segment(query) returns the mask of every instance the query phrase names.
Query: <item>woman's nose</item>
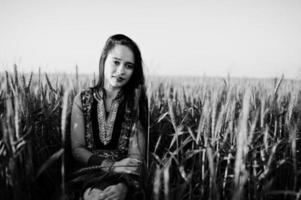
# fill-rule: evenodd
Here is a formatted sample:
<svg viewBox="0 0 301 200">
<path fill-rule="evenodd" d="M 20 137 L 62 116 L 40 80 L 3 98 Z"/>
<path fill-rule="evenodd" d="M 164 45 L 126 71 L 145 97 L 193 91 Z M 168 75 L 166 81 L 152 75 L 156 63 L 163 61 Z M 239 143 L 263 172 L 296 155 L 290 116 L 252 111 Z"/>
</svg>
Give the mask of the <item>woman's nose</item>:
<svg viewBox="0 0 301 200">
<path fill-rule="evenodd" d="M 117 69 L 117 73 L 119 74 L 123 74 L 125 69 L 124 65 L 122 64 L 120 64 Z"/>
</svg>

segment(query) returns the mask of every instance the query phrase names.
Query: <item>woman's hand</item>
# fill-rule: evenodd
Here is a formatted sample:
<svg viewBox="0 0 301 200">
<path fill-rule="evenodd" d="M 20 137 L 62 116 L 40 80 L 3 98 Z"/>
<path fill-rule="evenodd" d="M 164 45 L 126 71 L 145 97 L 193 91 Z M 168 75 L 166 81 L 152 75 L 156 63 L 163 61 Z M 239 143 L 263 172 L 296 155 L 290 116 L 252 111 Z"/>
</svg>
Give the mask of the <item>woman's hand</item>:
<svg viewBox="0 0 301 200">
<path fill-rule="evenodd" d="M 123 183 L 118 183 L 117 185 L 113 185 L 109 186 L 103 190 L 101 197 L 101 200 L 124 200 L 126 197 L 128 189 L 126 185 Z"/>
<path fill-rule="evenodd" d="M 103 191 L 97 188 L 90 188 L 86 189 L 83 196 L 83 200 L 101 200 L 103 195 Z"/>
<path fill-rule="evenodd" d="M 115 172 L 120 173 L 137 174 L 138 173 L 138 169 L 141 164 L 141 161 L 135 158 L 132 158 L 128 157 L 119 161 L 117 161 L 113 164 L 113 168 L 111 169 Z"/>
</svg>

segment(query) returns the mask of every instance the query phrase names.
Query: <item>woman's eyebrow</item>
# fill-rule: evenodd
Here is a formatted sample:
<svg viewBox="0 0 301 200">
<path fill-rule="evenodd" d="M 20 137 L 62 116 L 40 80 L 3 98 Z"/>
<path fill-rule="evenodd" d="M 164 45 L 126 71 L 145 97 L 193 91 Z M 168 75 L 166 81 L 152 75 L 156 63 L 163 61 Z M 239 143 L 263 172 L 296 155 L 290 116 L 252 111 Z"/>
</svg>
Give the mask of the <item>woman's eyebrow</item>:
<svg viewBox="0 0 301 200">
<path fill-rule="evenodd" d="M 130 62 L 125 62 L 128 64 L 134 65 L 134 63 Z"/>
<path fill-rule="evenodd" d="M 116 60 L 122 61 L 122 59 L 117 57 L 111 57 Z M 134 63 L 129 61 L 126 61 L 126 63 L 134 65 Z"/>
</svg>

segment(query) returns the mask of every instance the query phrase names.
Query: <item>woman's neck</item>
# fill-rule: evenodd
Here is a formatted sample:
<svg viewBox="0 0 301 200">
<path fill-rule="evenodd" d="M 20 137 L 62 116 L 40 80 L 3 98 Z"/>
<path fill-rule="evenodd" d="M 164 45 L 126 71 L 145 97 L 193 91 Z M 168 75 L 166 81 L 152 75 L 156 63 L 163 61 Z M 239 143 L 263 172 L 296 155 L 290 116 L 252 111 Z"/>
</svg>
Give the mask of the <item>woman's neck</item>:
<svg viewBox="0 0 301 200">
<path fill-rule="evenodd" d="M 120 90 L 119 88 L 107 87 L 105 85 L 104 89 L 106 93 L 106 98 L 110 99 L 114 99 L 117 95 Z"/>
</svg>

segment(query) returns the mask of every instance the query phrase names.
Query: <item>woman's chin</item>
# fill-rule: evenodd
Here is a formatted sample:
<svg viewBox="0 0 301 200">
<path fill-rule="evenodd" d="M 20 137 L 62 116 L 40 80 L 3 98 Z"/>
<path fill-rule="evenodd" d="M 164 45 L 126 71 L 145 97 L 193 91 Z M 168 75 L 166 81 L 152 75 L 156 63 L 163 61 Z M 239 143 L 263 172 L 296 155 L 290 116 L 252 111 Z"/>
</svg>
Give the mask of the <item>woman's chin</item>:
<svg viewBox="0 0 301 200">
<path fill-rule="evenodd" d="M 112 85 L 111 86 L 114 88 L 118 88 L 119 90 L 121 88 L 126 84 L 118 82 L 114 82 L 110 84 Z"/>
<path fill-rule="evenodd" d="M 113 87 L 120 88 L 126 85 L 126 81 L 122 80 L 124 81 L 119 81 L 115 80 L 111 82 L 111 86 Z"/>
</svg>

